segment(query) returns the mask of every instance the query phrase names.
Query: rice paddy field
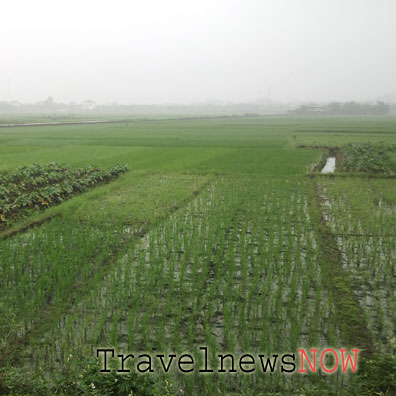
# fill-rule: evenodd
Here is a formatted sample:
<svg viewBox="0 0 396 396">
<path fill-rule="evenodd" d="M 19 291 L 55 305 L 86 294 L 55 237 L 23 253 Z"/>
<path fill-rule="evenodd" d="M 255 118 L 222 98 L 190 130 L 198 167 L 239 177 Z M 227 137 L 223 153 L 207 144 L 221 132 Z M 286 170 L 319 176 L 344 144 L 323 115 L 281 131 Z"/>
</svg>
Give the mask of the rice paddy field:
<svg viewBox="0 0 396 396">
<path fill-rule="evenodd" d="M 270 116 L 253 118 L 129 121 L 109 124 L 0 128 L 0 394 L 44 395 L 49 394 L 80 395 L 308 395 L 395 394 L 396 300 L 396 117 L 310 117 Z M 207 347 L 209 363 L 215 368 L 218 353 L 265 355 L 298 354 L 298 349 L 358 348 L 360 363 L 357 372 L 298 374 L 299 362 L 294 373 L 284 374 L 279 368 L 272 372 L 202 374 L 196 370 L 186 375 L 177 370 L 135 376 L 97 373 L 90 367 L 99 347 L 126 353 L 175 354 L 191 353 L 202 365 L 202 346 Z M 336 173 L 323 175 L 319 172 L 329 154 L 337 156 Z M 365 366 L 364 378 L 358 375 Z"/>
</svg>

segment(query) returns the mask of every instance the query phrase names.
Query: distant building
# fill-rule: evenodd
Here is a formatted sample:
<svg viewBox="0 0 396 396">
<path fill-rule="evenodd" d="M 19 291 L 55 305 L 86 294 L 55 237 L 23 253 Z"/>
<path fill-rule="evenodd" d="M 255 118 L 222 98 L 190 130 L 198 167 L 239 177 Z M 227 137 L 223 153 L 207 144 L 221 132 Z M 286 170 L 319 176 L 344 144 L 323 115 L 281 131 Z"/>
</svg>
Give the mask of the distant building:
<svg viewBox="0 0 396 396">
<path fill-rule="evenodd" d="M 290 114 L 311 115 L 309 114 L 325 114 L 327 113 L 329 109 L 327 106 L 311 105 L 303 105 L 295 109 L 287 111 Z"/>
<path fill-rule="evenodd" d="M 312 105 L 310 106 L 305 106 L 306 111 L 309 112 L 316 113 L 320 112 L 324 112 L 328 110 L 328 107 L 322 106 L 318 106 Z"/>
<path fill-rule="evenodd" d="M 82 102 L 80 106 L 81 109 L 84 110 L 91 111 L 95 109 L 96 107 L 96 103 L 94 101 L 90 100 L 85 100 L 87 101 Z"/>
</svg>

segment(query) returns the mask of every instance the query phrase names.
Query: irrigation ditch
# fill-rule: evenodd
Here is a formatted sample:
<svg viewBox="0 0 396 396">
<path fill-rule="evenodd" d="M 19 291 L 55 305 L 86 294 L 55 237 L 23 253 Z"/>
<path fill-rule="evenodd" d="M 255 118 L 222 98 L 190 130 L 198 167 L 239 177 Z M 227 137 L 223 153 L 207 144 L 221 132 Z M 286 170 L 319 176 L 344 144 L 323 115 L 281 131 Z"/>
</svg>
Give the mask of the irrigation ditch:
<svg viewBox="0 0 396 396">
<path fill-rule="evenodd" d="M 310 169 L 310 174 L 313 173 L 322 172 L 322 174 L 326 174 L 330 173 L 333 174 L 337 170 L 342 169 L 343 155 L 342 151 L 340 146 L 315 145 L 303 145 L 301 144 L 296 146 L 297 149 L 318 150 L 323 150 L 323 154 L 319 161 L 313 164 Z M 334 164 L 332 164 L 331 169 L 329 166 L 329 171 L 323 172 L 325 168 L 329 158 L 335 158 Z"/>
</svg>

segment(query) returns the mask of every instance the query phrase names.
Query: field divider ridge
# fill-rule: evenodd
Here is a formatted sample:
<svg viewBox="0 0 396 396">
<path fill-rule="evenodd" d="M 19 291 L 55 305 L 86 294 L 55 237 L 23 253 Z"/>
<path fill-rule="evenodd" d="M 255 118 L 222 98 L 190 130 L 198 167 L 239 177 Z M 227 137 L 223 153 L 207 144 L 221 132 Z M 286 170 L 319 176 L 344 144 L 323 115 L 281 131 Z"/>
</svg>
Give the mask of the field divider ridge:
<svg viewBox="0 0 396 396">
<path fill-rule="evenodd" d="M 338 248 L 336 239 L 337 235 L 333 233 L 328 225 L 323 209 L 326 199 L 320 191 L 320 187 L 313 178 L 312 184 L 314 209 L 318 217 L 317 222 L 320 247 L 320 260 L 326 275 L 325 282 L 329 291 L 332 295 L 336 312 L 336 316 L 342 339 L 343 339 L 347 346 L 359 348 L 363 357 L 370 358 L 373 356 L 375 350 L 371 332 L 369 331 L 362 307 L 360 306 L 357 298 L 354 293 L 354 288 L 353 283 L 348 273 L 342 266 L 342 255 Z"/>
</svg>

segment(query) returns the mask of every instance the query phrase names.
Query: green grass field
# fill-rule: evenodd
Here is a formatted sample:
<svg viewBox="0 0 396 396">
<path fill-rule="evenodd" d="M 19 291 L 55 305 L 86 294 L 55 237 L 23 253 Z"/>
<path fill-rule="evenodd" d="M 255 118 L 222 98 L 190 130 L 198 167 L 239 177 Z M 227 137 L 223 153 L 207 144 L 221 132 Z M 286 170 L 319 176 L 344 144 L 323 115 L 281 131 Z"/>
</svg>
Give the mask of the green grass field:
<svg viewBox="0 0 396 396">
<path fill-rule="evenodd" d="M 118 351 L 155 353 L 186 352 L 199 356 L 199 346 L 209 347 L 211 364 L 215 365 L 217 353 L 252 354 L 295 353 L 300 348 L 360 348 L 362 361 L 381 362 L 378 354 L 391 353 L 396 344 L 396 185 L 393 170 L 387 175 L 343 172 L 325 176 L 311 170 L 326 156 L 326 149 L 297 148 L 301 146 L 339 146 L 356 142 L 396 144 L 396 117 L 310 117 L 271 116 L 258 118 L 136 121 L 111 124 L 0 128 L 0 171 L 8 173 L 21 166 L 58 162 L 74 168 L 92 165 L 101 169 L 128 164 L 131 170 L 108 182 L 44 210 L 34 210 L 0 230 L 0 394 L 99 394 L 105 374 L 81 374 L 86 367 L 86 358 L 94 358 L 98 347 L 111 347 Z M 186 395 L 335 395 L 362 394 L 393 394 L 392 379 L 376 382 L 377 365 L 373 365 L 374 380 L 359 387 L 353 382 L 358 373 L 283 374 L 278 370 L 272 373 L 202 375 L 196 372 L 186 375 L 177 372 L 148 374 L 156 394 Z M 118 389 L 116 394 L 127 395 L 130 391 Z M 111 377 L 116 385 L 127 381 Z M 396 165 L 395 151 L 389 156 Z"/>
</svg>

